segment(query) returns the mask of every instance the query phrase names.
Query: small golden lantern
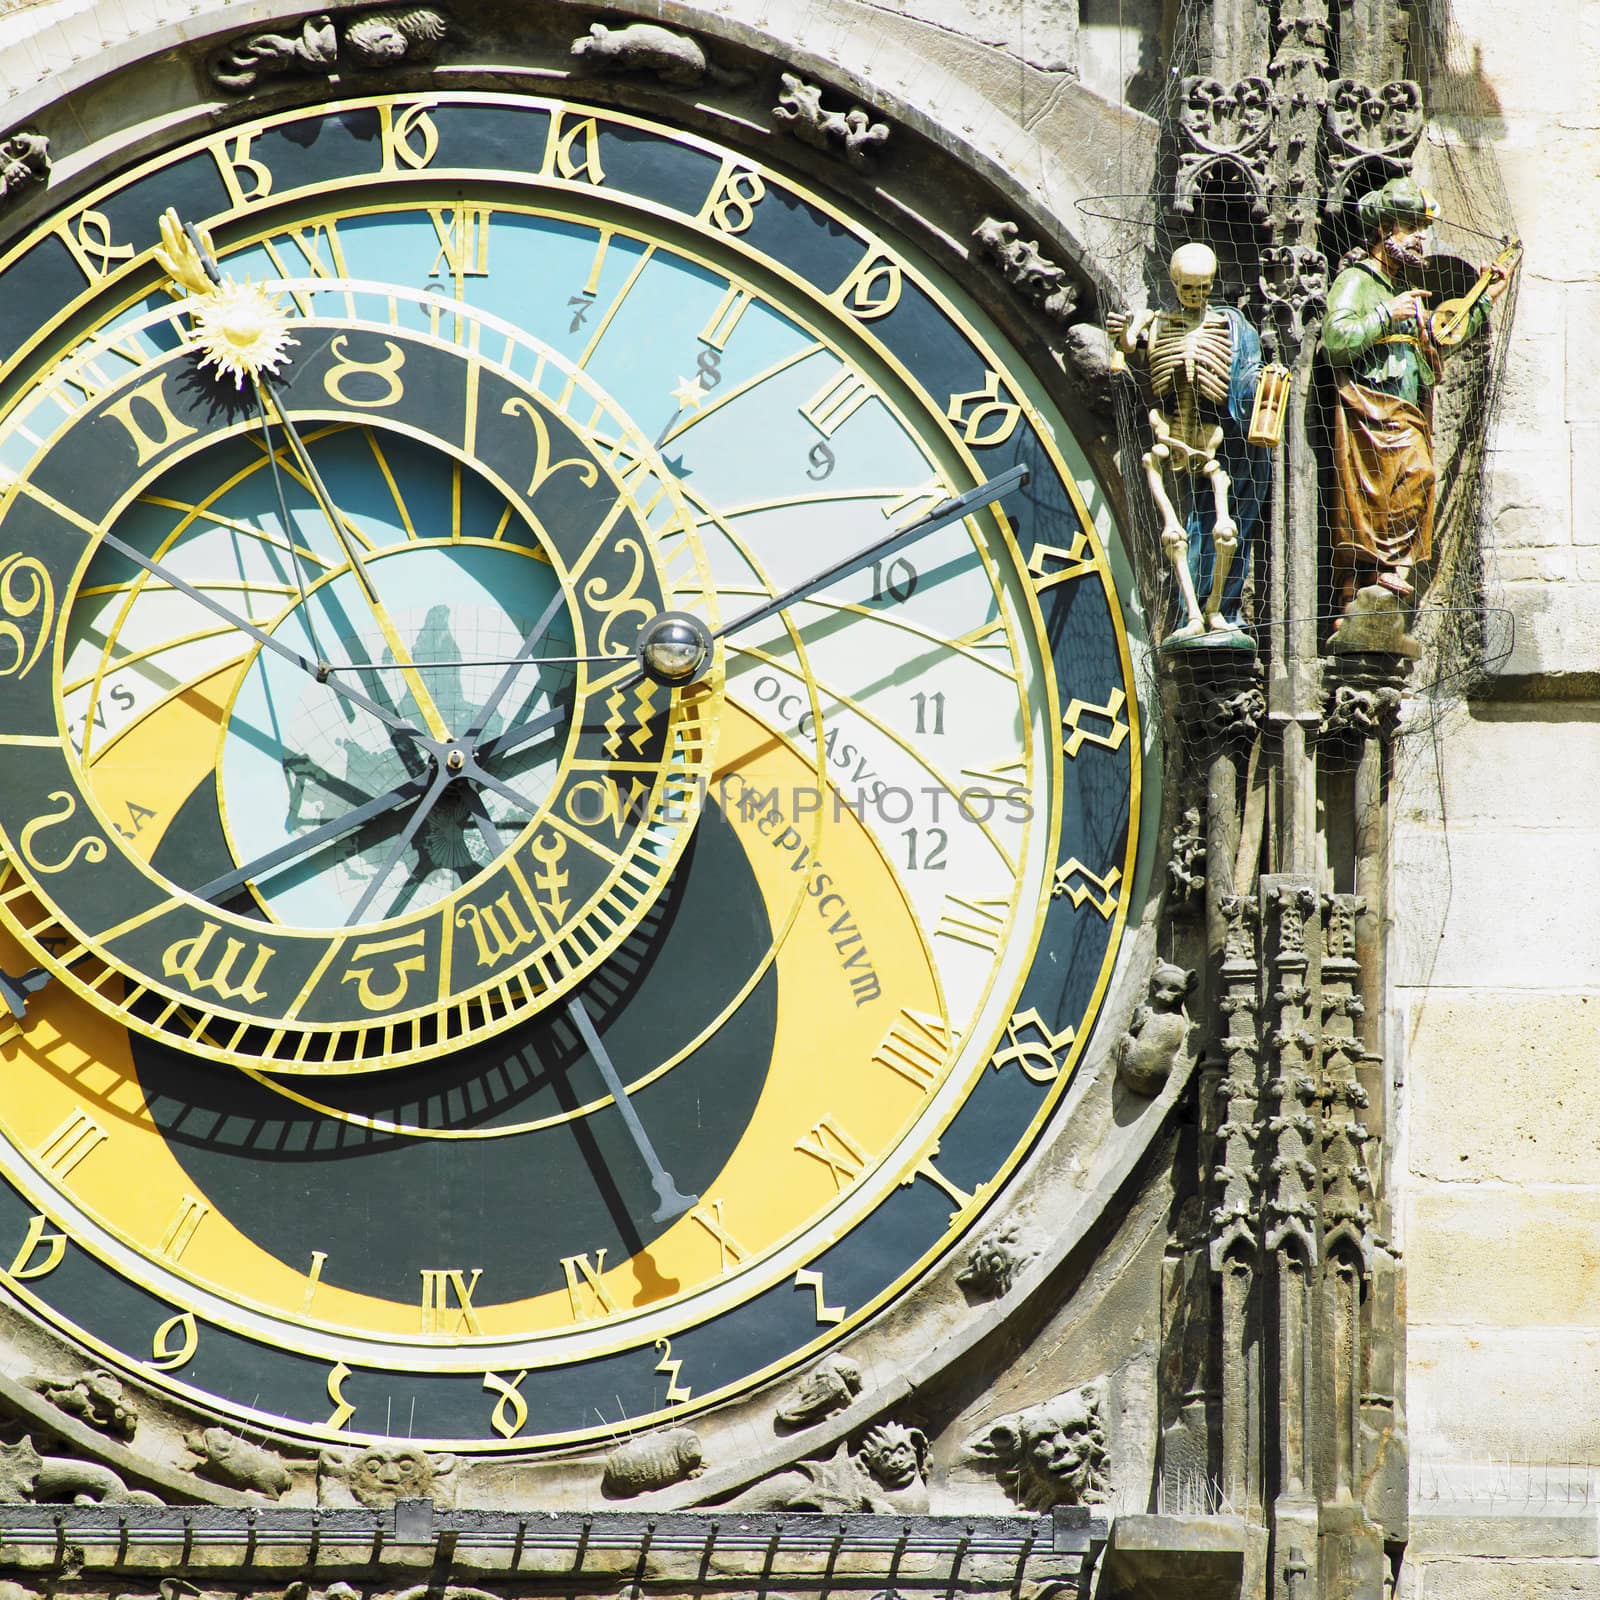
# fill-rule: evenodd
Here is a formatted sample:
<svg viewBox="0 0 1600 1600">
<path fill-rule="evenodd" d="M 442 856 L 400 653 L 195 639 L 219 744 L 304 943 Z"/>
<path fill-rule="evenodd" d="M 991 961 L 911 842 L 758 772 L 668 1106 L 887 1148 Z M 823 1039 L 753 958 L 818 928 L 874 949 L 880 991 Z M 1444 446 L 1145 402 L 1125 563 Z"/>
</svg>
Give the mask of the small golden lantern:
<svg viewBox="0 0 1600 1600">
<path fill-rule="evenodd" d="M 1261 367 L 1246 441 L 1251 445 L 1276 448 L 1282 440 L 1290 388 L 1290 371 L 1285 365 L 1271 362 Z"/>
</svg>

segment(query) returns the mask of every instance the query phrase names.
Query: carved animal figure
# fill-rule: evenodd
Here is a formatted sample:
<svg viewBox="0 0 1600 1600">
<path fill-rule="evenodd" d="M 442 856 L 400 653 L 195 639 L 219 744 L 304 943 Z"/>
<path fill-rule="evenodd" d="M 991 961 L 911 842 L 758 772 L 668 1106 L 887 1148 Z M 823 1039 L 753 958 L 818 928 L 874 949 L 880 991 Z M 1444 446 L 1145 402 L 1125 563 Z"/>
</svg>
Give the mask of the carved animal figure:
<svg viewBox="0 0 1600 1600">
<path fill-rule="evenodd" d="M 258 1492 L 275 1499 L 291 1487 L 291 1476 L 283 1461 L 272 1452 L 216 1426 L 185 1435 L 185 1446 L 200 1459 L 195 1470 L 202 1475 L 232 1487 Z"/>
<path fill-rule="evenodd" d="M 796 1429 L 812 1424 L 847 1407 L 861 1390 L 862 1380 L 859 1368 L 841 1356 L 831 1354 L 806 1374 L 790 1392 L 783 1407 L 777 1411 L 775 1421 L 781 1428 Z"/>
<path fill-rule="evenodd" d="M 331 73 L 337 65 L 338 39 L 329 16 L 317 15 L 306 19 L 297 35 L 266 32 L 237 39 L 213 54 L 209 63 L 210 76 L 220 86 L 237 92 L 254 88 L 262 78 L 297 73 Z"/>
<path fill-rule="evenodd" d="M 129 1489 L 118 1474 L 103 1465 L 61 1457 L 40 1455 L 26 1435 L 14 1445 L 0 1444 L 0 1501 L 80 1504 L 162 1504 L 157 1496 L 143 1491 Z"/>
<path fill-rule="evenodd" d="M 616 30 L 595 22 L 587 35 L 573 40 L 570 53 L 597 71 L 647 72 L 670 84 L 685 86 L 699 84 L 710 68 L 703 47 L 692 37 L 650 23 L 634 23 Z"/>
<path fill-rule="evenodd" d="M 703 1469 L 702 1447 L 697 1437 L 689 1429 L 677 1428 L 649 1434 L 617 1446 L 606 1459 L 602 1485 L 603 1492 L 611 1498 L 626 1498 L 698 1475 Z"/>
<path fill-rule="evenodd" d="M 1166 962 L 1158 962 L 1149 982 L 1149 1002 L 1136 1007 L 1129 1029 L 1115 1046 L 1119 1079 L 1130 1089 L 1144 1096 L 1159 1093 L 1176 1065 L 1187 1053 L 1191 1025 L 1183 1005 L 1197 982 L 1196 973 Z"/>
<path fill-rule="evenodd" d="M 401 61 L 415 62 L 431 60 L 448 33 L 448 21 L 442 13 L 427 7 L 411 7 L 395 11 L 367 13 L 349 23 L 344 34 L 345 53 L 354 66 L 371 69 L 393 65 Z"/>
<path fill-rule="evenodd" d="M 731 1503 L 736 1509 L 750 1511 L 805 1511 L 829 1514 L 859 1512 L 919 1514 L 929 1508 L 925 1477 L 929 1444 L 923 1432 L 889 1421 L 869 1427 L 853 1448 L 844 1442 L 828 1457 L 800 1462 L 755 1484 Z"/>
<path fill-rule="evenodd" d="M 343 24 L 343 40 L 328 14 L 317 14 L 304 21 L 298 34 L 264 32 L 234 40 L 212 55 L 208 66 L 213 79 L 220 87 L 241 92 L 255 87 L 262 78 L 290 74 L 331 75 L 342 63 L 367 70 L 432 59 L 448 32 L 448 21 L 443 13 L 428 7 L 410 7 L 397 10 L 367 13 Z"/>
<path fill-rule="evenodd" d="M 104 1370 L 93 1370 L 65 1383 L 43 1378 L 30 1379 L 30 1385 L 52 1406 L 102 1431 L 123 1439 L 132 1439 L 136 1428 L 137 1419 L 132 1407 L 123 1404 L 122 1382 L 114 1375 Z"/>
<path fill-rule="evenodd" d="M 49 169 L 48 141 L 44 136 L 30 132 L 20 132 L 0 142 L 0 202 L 13 198 L 21 191 L 46 178 Z"/>
<path fill-rule="evenodd" d="M 1042 1511 L 1059 1504 L 1078 1505 L 1102 1503 L 1110 1498 L 1109 1463 L 1101 1414 L 1102 1381 L 1098 1379 L 1037 1406 L 1001 1418 L 966 1443 L 974 1457 L 993 1463 L 999 1482 L 1021 1508 Z"/>
<path fill-rule="evenodd" d="M 970 1252 L 966 1263 L 957 1275 L 957 1282 L 972 1298 L 986 1300 L 998 1298 L 1008 1292 L 1018 1276 L 1039 1253 L 1039 1243 L 1018 1220 L 1013 1219 L 986 1233 Z"/>
<path fill-rule="evenodd" d="M 887 123 L 873 122 L 868 112 L 859 106 L 851 107 L 847 112 L 829 111 L 822 106 L 820 86 L 808 83 L 789 73 L 780 74 L 781 95 L 773 113 L 774 119 L 786 124 L 798 139 L 818 149 L 837 148 L 852 166 L 864 170 L 888 139 L 890 131 Z"/>
<path fill-rule="evenodd" d="M 1076 310 L 1078 295 L 1065 270 L 1043 256 L 1036 241 L 1022 240 L 1015 222 L 988 217 L 973 232 L 972 237 L 999 266 L 1008 282 L 1057 321 L 1066 323 Z"/>
</svg>

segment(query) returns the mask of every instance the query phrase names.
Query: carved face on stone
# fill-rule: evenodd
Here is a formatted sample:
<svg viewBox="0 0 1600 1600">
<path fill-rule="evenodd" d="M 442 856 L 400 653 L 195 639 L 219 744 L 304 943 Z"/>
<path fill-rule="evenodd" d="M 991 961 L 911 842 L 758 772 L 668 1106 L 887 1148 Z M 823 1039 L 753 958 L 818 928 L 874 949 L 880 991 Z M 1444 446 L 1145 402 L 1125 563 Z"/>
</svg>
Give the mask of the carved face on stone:
<svg viewBox="0 0 1600 1600">
<path fill-rule="evenodd" d="M 1210 299 L 1217 271 L 1217 259 L 1210 247 L 1197 243 L 1180 246 L 1173 254 L 1169 263 L 1169 272 L 1180 306 L 1188 310 L 1203 309 Z"/>
<path fill-rule="evenodd" d="M 349 1475 L 349 1487 L 357 1500 L 370 1507 L 386 1507 L 398 1499 L 426 1496 L 432 1487 L 434 1475 L 431 1463 L 425 1453 L 413 1447 L 401 1447 L 390 1454 L 373 1448 L 363 1452 L 352 1465 Z"/>
<path fill-rule="evenodd" d="M 394 24 L 383 18 L 365 18 L 351 25 L 347 35 L 348 42 L 366 61 L 373 65 L 399 61 L 407 53 L 407 41 L 404 35 Z"/>
<path fill-rule="evenodd" d="M 920 1477 L 926 1449 L 926 1437 L 918 1430 L 912 1430 L 892 1421 L 872 1428 L 863 1436 L 859 1453 L 862 1463 L 881 1486 L 890 1490 L 908 1487 Z"/>
<path fill-rule="evenodd" d="M 1097 1428 L 1089 1403 L 1081 1392 L 1068 1395 L 1028 1418 L 1023 1439 L 1027 1472 L 1038 1482 L 1049 1485 L 1057 1491 L 1057 1499 L 1081 1505 L 1096 1486 Z"/>
</svg>

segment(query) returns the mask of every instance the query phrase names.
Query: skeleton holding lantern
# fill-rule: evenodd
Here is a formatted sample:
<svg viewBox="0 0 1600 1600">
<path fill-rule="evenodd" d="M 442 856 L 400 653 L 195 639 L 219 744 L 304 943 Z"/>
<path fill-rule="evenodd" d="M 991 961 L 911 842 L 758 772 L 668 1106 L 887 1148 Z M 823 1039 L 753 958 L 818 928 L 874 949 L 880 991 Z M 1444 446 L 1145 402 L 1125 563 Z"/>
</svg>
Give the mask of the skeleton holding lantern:
<svg viewBox="0 0 1600 1600">
<path fill-rule="evenodd" d="M 1236 309 L 1209 303 L 1217 272 L 1217 257 L 1207 245 L 1192 243 L 1177 248 L 1168 265 L 1179 309 L 1108 315 L 1107 331 L 1117 352 L 1147 369 L 1156 406 L 1148 413 L 1153 440 L 1142 458 L 1150 493 L 1161 518 L 1162 551 L 1173 566 L 1185 618 L 1167 636 L 1165 643 L 1249 644 L 1240 624 L 1240 601 L 1250 562 L 1251 539 L 1269 483 L 1270 456 L 1250 426 L 1261 367 L 1261 345 L 1256 331 Z"/>
</svg>

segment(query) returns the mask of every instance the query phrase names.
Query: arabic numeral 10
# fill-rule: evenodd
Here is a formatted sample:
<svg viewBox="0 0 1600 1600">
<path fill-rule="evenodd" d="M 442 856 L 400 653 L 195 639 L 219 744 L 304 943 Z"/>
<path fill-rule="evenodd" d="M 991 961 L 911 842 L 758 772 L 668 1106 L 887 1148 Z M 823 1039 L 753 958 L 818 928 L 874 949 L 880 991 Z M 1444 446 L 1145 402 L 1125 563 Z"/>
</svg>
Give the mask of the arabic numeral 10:
<svg viewBox="0 0 1600 1600">
<path fill-rule="evenodd" d="M 872 563 L 873 581 L 872 601 L 882 601 L 886 598 L 899 602 L 907 601 L 916 591 L 919 575 L 914 565 L 907 558 L 897 557 L 888 561 L 876 560 Z"/>
</svg>

